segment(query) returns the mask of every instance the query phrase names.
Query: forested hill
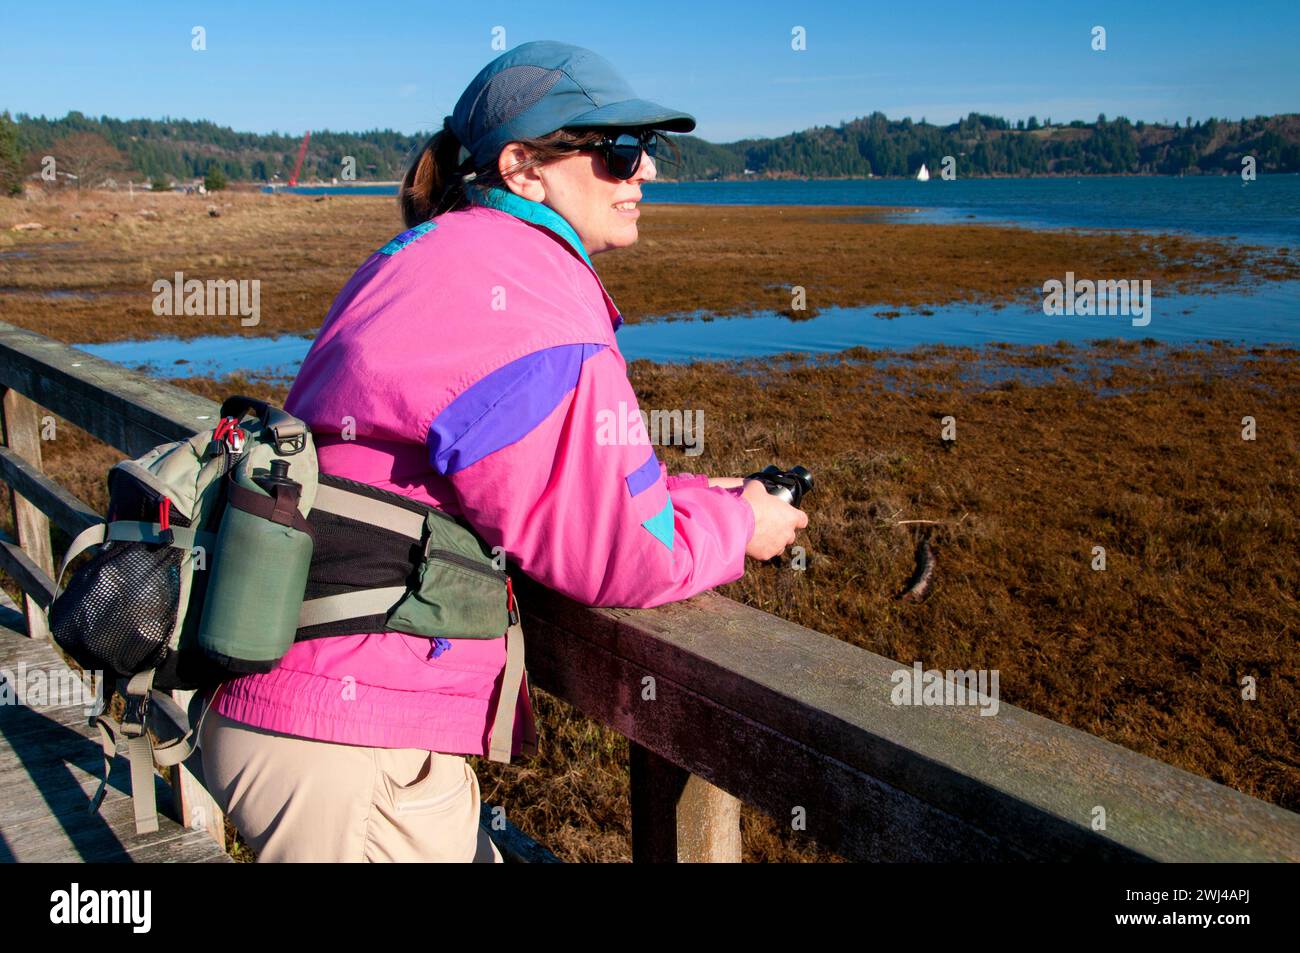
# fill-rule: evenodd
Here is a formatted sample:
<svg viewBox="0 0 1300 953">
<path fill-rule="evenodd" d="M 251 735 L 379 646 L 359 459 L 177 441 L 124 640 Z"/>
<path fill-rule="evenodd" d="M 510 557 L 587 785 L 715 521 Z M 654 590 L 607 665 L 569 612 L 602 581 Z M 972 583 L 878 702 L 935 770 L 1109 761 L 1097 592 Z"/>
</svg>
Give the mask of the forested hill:
<svg viewBox="0 0 1300 953">
<path fill-rule="evenodd" d="M 268 182 L 277 174 L 282 182 L 292 173 L 302 136 L 240 132 L 203 120 L 90 118 L 74 111 L 59 120 L 21 115 L 15 116 L 19 145 L 31 167 L 33 156 L 56 152 L 59 141 L 78 133 L 98 134 L 121 153 L 123 165 L 144 178 L 170 177 L 181 181 L 203 176 L 217 166 L 232 180 Z M 427 139 L 388 130 L 359 133 L 313 132 L 300 176 L 303 181 L 341 177 L 344 156 L 353 156 L 357 179 L 400 179 L 408 159 Z"/>
<path fill-rule="evenodd" d="M 1003 119 L 975 114 L 949 126 L 889 120 L 879 112 L 835 127 L 819 127 L 774 139 L 745 140 L 721 146 L 707 146 L 707 154 L 691 155 L 691 178 L 742 173 L 747 168 L 757 173 L 808 176 L 913 176 L 923 161 L 937 175 L 945 156 L 952 156 L 959 176 L 1148 173 L 1164 174 L 1242 172 L 1242 156 L 1253 155 L 1257 172 L 1300 172 L 1300 114 L 1233 120 L 1211 120 L 1170 126 L 1099 117 L 1094 123 L 1042 124 L 1034 117 L 1014 125 Z"/>
<path fill-rule="evenodd" d="M 716 144 L 691 136 L 676 137 L 684 159 L 680 165 L 660 163 L 662 178 L 703 179 L 755 176 L 840 177 L 913 176 L 923 161 L 938 176 L 945 156 L 952 156 L 959 176 L 1146 173 L 1241 173 L 1243 156 L 1254 156 L 1257 172 L 1300 172 L 1300 114 L 1166 125 L 1100 117 L 1090 123 L 1053 124 L 1033 118 L 1016 123 L 977 113 L 948 126 L 887 118 L 879 112 L 833 127 L 817 127 L 780 137 Z M 218 167 L 231 179 L 258 182 L 287 179 L 297 155 L 299 136 L 243 133 L 205 121 L 91 118 L 75 112 L 57 120 L 18 114 L 15 128 L 19 157 L 29 171 L 37 167 L 41 155 L 56 152 L 59 142 L 75 134 L 101 136 L 120 156 L 120 168 L 146 178 L 192 179 Z M 359 133 L 313 132 L 301 178 L 305 181 L 343 177 L 344 157 L 352 156 L 357 179 L 398 179 L 426 137 L 380 130 Z"/>
</svg>

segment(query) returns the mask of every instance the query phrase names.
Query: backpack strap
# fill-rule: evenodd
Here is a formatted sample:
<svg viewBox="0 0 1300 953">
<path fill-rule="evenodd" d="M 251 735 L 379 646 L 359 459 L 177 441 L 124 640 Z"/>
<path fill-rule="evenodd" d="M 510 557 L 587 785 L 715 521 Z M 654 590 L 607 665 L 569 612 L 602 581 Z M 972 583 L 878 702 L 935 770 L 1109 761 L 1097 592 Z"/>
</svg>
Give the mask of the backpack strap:
<svg viewBox="0 0 1300 953">
<path fill-rule="evenodd" d="M 157 523 L 144 521 L 116 520 L 107 524 L 106 539 L 112 541 L 144 542 L 157 544 L 164 543 L 183 550 L 191 550 L 197 545 L 202 545 L 210 550 L 215 547 L 217 533 L 189 527 L 171 526 L 165 531 L 161 529 Z M 170 536 L 164 537 L 164 532 L 170 532 Z"/>
<path fill-rule="evenodd" d="M 313 512 L 320 510 L 360 522 L 383 528 L 418 541 L 422 539 L 425 523 L 424 513 L 331 485 L 322 478 L 312 508 Z M 423 510 L 428 510 L 427 505 L 419 504 Z"/>
<path fill-rule="evenodd" d="M 61 584 L 69 564 L 79 555 L 91 547 L 110 541 L 138 541 L 160 543 L 164 541 L 157 523 L 137 521 L 116 520 L 97 523 L 84 529 L 73 538 L 59 568 L 54 594 L 55 599 L 63 591 Z M 199 544 L 211 549 L 215 546 L 216 533 L 185 527 L 172 527 L 170 531 L 172 535 L 171 546 L 189 551 Z"/>
<path fill-rule="evenodd" d="M 59 572 L 56 578 L 55 597 L 62 591 L 61 582 L 68 566 L 74 558 L 92 546 L 101 544 L 106 540 L 107 522 L 99 522 L 84 529 L 73 538 L 59 568 Z"/>
<path fill-rule="evenodd" d="M 503 677 L 501 694 L 495 713 L 488 759 L 508 764 L 512 760 L 513 732 L 517 706 L 525 675 L 525 664 L 524 642 L 517 600 L 510 586 L 511 622 L 506 634 L 507 659 Z M 521 743 L 521 757 L 534 757 L 537 753 L 537 738 L 535 722 L 530 710 Z"/>
<path fill-rule="evenodd" d="M 127 740 L 131 790 L 137 835 L 158 831 L 157 808 L 154 787 L 154 765 L 171 766 L 185 761 L 194 750 L 194 736 L 187 713 L 168 693 L 152 688 L 156 669 L 150 669 L 130 677 L 125 693 L 126 710 L 120 723 L 104 712 L 91 721 L 99 729 L 104 757 L 104 771 L 90 805 L 90 812 L 98 811 L 106 792 L 111 763 L 117 752 L 119 734 Z M 149 733 L 150 726 L 160 739 L 156 746 Z"/>
<path fill-rule="evenodd" d="M 353 618 L 386 613 L 410 590 L 407 586 L 396 586 L 357 590 L 303 601 L 299 614 L 298 627 L 303 628 Z"/>
</svg>

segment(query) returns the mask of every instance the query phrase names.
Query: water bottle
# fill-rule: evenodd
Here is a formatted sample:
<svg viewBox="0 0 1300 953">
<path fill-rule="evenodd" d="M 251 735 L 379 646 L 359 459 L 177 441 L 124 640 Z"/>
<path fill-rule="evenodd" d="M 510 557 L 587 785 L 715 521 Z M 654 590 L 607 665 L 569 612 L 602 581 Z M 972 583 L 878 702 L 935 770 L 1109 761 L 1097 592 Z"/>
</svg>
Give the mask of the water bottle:
<svg viewBox="0 0 1300 953">
<path fill-rule="evenodd" d="M 298 508 L 302 485 L 288 477 L 288 461 L 273 459 L 268 472 L 251 477 L 257 490 L 230 479 L 227 488 L 228 497 L 215 544 L 197 642 L 209 658 L 234 675 L 271 671 L 294 642 L 314 546 L 313 530 Z"/>
</svg>

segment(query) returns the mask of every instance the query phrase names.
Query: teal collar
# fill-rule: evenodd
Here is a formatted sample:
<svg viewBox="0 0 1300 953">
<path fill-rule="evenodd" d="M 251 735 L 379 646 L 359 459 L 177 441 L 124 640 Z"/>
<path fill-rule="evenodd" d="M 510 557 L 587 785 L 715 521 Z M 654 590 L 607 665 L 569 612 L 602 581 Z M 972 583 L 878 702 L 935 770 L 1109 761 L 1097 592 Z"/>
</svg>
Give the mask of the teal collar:
<svg viewBox="0 0 1300 953">
<path fill-rule="evenodd" d="M 482 189 L 468 188 L 468 197 L 471 202 L 504 211 L 521 219 L 543 227 L 554 233 L 572 247 L 594 271 L 591 261 L 577 233 L 561 215 L 542 203 L 526 199 L 509 190 L 491 186 L 485 193 Z"/>
</svg>

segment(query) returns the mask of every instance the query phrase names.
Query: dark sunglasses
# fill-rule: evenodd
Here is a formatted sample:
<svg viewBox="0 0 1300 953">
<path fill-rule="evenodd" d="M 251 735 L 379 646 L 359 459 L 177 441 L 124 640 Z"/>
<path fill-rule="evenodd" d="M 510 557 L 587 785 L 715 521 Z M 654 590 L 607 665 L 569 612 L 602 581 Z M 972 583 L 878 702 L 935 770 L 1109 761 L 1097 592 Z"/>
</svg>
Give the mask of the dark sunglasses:
<svg viewBox="0 0 1300 953">
<path fill-rule="evenodd" d="M 631 178 L 639 168 L 643 152 L 653 158 L 658 158 L 664 139 L 652 129 L 638 132 L 626 132 L 604 136 L 598 141 L 589 145 L 563 144 L 578 151 L 599 151 L 611 176 L 623 180 Z"/>
</svg>

